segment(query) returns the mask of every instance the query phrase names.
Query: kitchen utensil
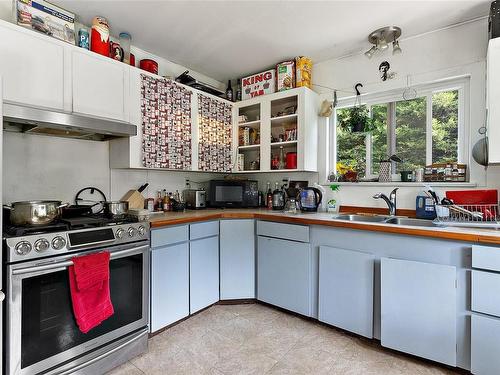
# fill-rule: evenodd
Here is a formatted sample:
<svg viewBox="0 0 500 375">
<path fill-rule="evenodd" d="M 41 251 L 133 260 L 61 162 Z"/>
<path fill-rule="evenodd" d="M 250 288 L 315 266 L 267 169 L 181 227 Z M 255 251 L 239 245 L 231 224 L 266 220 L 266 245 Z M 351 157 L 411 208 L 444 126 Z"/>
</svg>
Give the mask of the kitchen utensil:
<svg viewBox="0 0 500 375">
<path fill-rule="evenodd" d="M 487 166 L 489 161 L 488 156 L 488 138 L 486 134 L 488 129 L 484 126 L 478 130 L 479 134 L 480 134 L 484 137 L 477 141 L 473 147 L 472 152 L 473 159 L 479 164 L 483 166 Z"/>
<path fill-rule="evenodd" d="M 117 219 L 122 218 L 126 216 L 128 212 L 129 203 L 125 201 L 105 201 L 107 202 L 102 202 L 102 203 L 104 207 L 104 212 L 106 216 L 111 217 Z"/>
<path fill-rule="evenodd" d="M 151 59 L 142 59 L 139 64 L 140 69 L 147 71 L 154 74 L 158 74 L 158 63 L 155 61 Z"/>
<path fill-rule="evenodd" d="M 15 202 L 10 205 L 3 205 L 6 209 L 10 210 L 10 223 L 13 225 L 46 225 L 58 219 L 61 215 L 61 209 L 69 204 L 67 203 L 62 204 L 62 201 L 50 200 L 36 200 L 32 201 L 23 201 Z"/>
<path fill-rule="evenodd" d="M 140 209 L 144 208 L 144 204 L 145 200 L 144 196 L 142 195 L 142 191 L 144 191 L 149 184 L 147 182 L 136 190 L 129 190 L 121 199 L 121 201 L 124 201 L 129 203 L 129 208 Z"/>
<path fill-rule="evenodd" d="M 191 209 L 202 209 L 206 208 L 206 192 L 205 190 L 197 189 L 187 189 L 183 191 L 183 192 L 186 208 Z"/>
<path fill-rule="evenodd" d="M 320 190 L 314 187 L 307 187 L 302 189 L 300 193 L 299 204 L 300 202 L 301 211 L 306 212 L 317 212 L 318 208 L 321 203 L 323 194 Z"/>
</svg>

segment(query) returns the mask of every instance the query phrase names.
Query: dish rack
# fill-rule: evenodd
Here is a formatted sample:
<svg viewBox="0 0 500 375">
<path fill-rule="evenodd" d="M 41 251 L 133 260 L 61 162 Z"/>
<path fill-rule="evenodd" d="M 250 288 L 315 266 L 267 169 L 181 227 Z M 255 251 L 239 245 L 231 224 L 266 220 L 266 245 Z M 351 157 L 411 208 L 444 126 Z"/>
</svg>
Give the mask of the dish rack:
<svg viewBox="0 0 500 375">
<path fill-rule="evenodd" d="M 436 217 L 435 222 L 442 225 L 460 227 L 466 227 L 489 228 L 500 229 L 500 208 L 498 204 L 486 204 L 464 205 L 448 205 L 436 204 Z"/>
</svg>

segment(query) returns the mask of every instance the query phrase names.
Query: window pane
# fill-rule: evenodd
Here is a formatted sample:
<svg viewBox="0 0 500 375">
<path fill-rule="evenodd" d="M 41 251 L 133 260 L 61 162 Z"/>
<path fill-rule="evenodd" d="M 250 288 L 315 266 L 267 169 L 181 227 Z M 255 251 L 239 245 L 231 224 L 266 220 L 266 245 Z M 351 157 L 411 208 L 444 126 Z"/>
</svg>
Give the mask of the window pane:
<svg viewBox="0 0 500 375">
<path fill-rule="evenodd" d="M 458 90 L 444 92 L 434 93 L 432 97 L 432 110 L 433 114 L 432 125 L 432 157 L 433 163 L 458 162 Z"/>
<path fill-rule="evenodd" d="M 337 125 L 336 129 L 337 141 L 337 162 L 350 167 L 357 171 L 359 176 L 365 176 L 366 162 L 366 146 L 365 141 L 366 137 L 365 133 L 352 133 L 339 126 L 342 122 L 342 120 L 349 116 L 349 108 L 336 109 L 337 119 Z"/>
<path fill-rule="evenodd" d="M 372 111 L 372 115 L 374 122 L 374 127 L 371 133 L 372 137 L 372 174 L 378 174 L 379 170 L 379 162 L 386 159 L 388 155 L 387 140 L 387 104 L 381 104 L 379 105 L 375 105 L 371 107 Z"/>
<path fill-rule="evenodd" d="M 396 153 L 403 161 L 401 166 L 398 162 L 397 171 L 406 170 L 413 170 L 419 167 L 424 167 L 426 163 L 426 97 L 409 100 L 396 102 Z"/>
</svg>

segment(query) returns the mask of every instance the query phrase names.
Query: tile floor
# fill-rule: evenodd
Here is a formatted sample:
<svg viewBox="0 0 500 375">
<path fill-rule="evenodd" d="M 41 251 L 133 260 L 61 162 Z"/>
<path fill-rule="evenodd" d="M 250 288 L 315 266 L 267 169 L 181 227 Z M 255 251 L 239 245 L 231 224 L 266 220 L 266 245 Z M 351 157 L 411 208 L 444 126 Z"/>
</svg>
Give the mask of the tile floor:
<svg viewBox="0 0 500 375">
<path fill-rule="evenodd" d="M 454 374 L 454 372 L 430 363 L 384 350 L 369 341 L 314 322 L 297 317 L 260 304 L 246 304 L 242 305 L 216 305 L 155 336 L 150 340 L 148 352 L 113 370 L 108 375 L 204 374 L 221 375 L 250 374 L 339 374 L 352 375 L 365 374 L 376 375 L 409 374 L 413 375 Z"/>
</svg>

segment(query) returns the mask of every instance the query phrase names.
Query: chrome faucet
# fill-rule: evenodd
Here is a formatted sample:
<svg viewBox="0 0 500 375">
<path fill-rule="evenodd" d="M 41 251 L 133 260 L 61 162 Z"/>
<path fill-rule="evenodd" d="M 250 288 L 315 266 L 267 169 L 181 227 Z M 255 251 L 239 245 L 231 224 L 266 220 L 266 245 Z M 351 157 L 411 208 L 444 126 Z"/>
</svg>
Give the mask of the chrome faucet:
<svg viewBox="0 0 500 375">
<path fill-rule="evenodd" d="M 389 210 L 389 215 L 391 216 L 395 216 L 396 214 L 397 207 L 396 200 L 396 195 L 398 188 L 396 188 L 390 192 L 389 198 L 384 194 L 380 192 L 374 195 L 373 198 L 376 199 L 382 199 L 387 203 Z"/>
</svg>

